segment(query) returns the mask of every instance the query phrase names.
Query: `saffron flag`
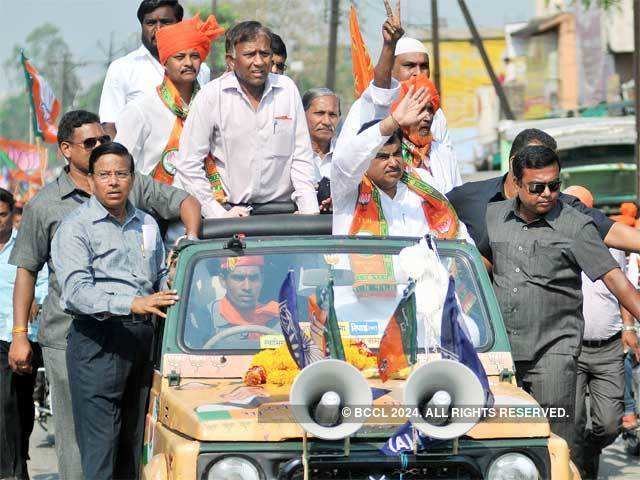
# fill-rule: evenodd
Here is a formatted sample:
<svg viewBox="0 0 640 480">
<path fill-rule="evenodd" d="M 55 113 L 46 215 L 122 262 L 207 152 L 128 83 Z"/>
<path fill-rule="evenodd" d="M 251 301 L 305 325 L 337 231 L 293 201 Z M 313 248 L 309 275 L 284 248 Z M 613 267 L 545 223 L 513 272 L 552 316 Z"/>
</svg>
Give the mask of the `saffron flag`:
<svg viewBox="0 0 640 480">
<path fill-rule="evenodd" d="M 352 68 L 354 80 L 355 98 L 359 98 L 374 77 L 374 68 L 369 53 L 363 40 L 359 25 L 357 14 L 355 7 L 351 5 L 349 17 L 349 23 L 351 42 Z"/>
<path fill-rule="evenodd" d="M 449 284 L 443 310 L 441 328 L 441 352 L 443 358 L 455 360 L 470 368 L 476 375 L 480 381 L 484 390 L 485 396 L 485 407 L 492 407 L 494 400 L 484 368 L 472 343 L 460 322 L 460 311 L 456 295 L 456 289 L 454 277 L 450 277 Z"/>
<path fill-rule="evenodd" d="M 377 359 L 378 369 L 381 380 L 385 382 L 393 374 L 416 363 L 417 357 L 417 327 L 415 299 L 415 282 L 411 281 L 405 290 L 402 298 L 389 321 L 380 342 Z"/>
<path fill-rule="evenodd" d="M 57 143 L 57 131 L 56 120 L 60 112 L 61 104 L 55 96 L 51 87 L 46 80 L 31 63 L 25 56 L 21 51 L 21 60 L 26 80 L 33 113 L 33 124 L 35 134 L 48 143 Z"/>
<path fill-rule="evenodd" d="M 279 307 L 281 328 L 289 351 L 293 359 L 300 369 L 302 369 L 311 363 L 322 358 L 322 356 L 319 351 L 311 341 L 302 331 L 299 322 L 297 310 L 297 296 L 295 278 L 294 272 L 290 270 L 287 275 L 280 289 L 279 298 Z"/>
</svg>

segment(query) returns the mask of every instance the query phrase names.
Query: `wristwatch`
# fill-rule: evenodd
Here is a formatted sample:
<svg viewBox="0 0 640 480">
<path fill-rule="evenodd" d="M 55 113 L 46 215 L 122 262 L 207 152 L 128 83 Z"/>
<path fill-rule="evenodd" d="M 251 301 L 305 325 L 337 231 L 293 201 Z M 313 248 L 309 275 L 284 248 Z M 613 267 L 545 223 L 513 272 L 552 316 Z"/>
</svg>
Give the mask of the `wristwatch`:
<svg viewBox="0 0 640 480">
<path fill-rule="evenodd" d="M 622 330 L 622 332 L 631 331 L 637 333 L 638 331 L 637 327 L 633 325 L 623 325 Z"/>
</svg>

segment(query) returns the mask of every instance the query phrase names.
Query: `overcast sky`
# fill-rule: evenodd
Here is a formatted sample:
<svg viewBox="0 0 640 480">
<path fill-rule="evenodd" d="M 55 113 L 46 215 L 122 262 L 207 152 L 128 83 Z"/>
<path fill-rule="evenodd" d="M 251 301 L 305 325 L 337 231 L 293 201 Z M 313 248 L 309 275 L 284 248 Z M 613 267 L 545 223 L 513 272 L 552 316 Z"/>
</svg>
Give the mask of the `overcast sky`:
<svg viewBox="0 0 640 480">
<path fill-rule="evenodd" d="M 98 42 L 108 49 L 110 36 L 113 32 L 115 46 L 121 45 L 139 32 L 139 24 L 135 15 L 138 0 L 0 0 L 0 18 L 4 19 L 0 33 L 0 62 L 4 62 L 16 43 L 21 43 L 32 30 L 46 22 L 56 25 L 62 30 L 66 41 L 70 45 L 76 61 L 97 63 L 80 71 L 85 85 L 99 77 L 104 67 L 99 64 L 106 60 L 106 53 L 98 47 Z M 501 27 L 506 23 L 530 19 L 533 14 L 535 0 L 466 0 L 478 27 Z M 357 0 L 365 38 L 374 54 L 378 48 L 375 42 L 379 42 L 379 27 L 384 17 L 383 0 Z M 413 23 L 430 23 L 429 0 L 403 0 L 403 18 L 410 18 Z M 450 27 L 464 27 L 464 21 L 460 13 L 457 0 L 439 0 L 439 15 L 444 18 Z M 8 87 L 4 75 L 0 75 L 0 97 Z M 282 35 L 286 42 L 286 32 L 282 31 Z"/>
</svg>

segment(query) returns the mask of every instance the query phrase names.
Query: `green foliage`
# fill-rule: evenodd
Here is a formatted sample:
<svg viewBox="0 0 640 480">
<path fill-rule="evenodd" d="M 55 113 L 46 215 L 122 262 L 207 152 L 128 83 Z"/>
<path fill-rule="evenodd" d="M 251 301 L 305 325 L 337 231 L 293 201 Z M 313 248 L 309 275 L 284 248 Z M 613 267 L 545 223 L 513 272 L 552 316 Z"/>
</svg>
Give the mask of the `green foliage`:
<svg viewBox="0 0 640 480">
<path fill-rule="evenodd" d="M 29 137 L 30 122 L 29 113 L 29 101 L 26 92 L 7 97 L 0 102 L 0 137 L 18 140 L 27 140 Z"/>
<path fill-rule="evenodd" d="M 92 112 L 98 112 L 99 108 L 100 100 L 104 78 L 102 78 L 93 84 L 85 91 L 77 96 L 74 108 L 79 109 L 83 109 Z"/>
</svg>

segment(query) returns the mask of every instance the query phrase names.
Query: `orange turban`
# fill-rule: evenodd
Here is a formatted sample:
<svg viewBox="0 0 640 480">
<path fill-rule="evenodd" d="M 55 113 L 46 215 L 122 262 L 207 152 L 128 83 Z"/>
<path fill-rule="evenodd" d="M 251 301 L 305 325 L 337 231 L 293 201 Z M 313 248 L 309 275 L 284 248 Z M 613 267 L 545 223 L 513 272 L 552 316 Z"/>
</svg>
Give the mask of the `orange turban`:
<svg viewBox="0 0 640 480">
<path fill-rule="evenodd" d="M 218 37 L 224 34 L 224 28 L 220 27 L 215 17 L 211 14 L 204 23 L 200 20 L 199 13 L 192 18 L 159 29 L 156 34 L 160 62 L 163 66 L 169 57 L 179 52 L 191 49 L 196 49 L 200 54 L 202 60 L 204 61 L 208 55 L 211 47 L 211 42 Z"/>
<path fill-rule="evenodd" d="M 636 217 L 638 212 L 638 208 L 634 203 L 630 202 L 626 202 L 621 204 L 620 209 L 621 215 L 615 215 L 609 217 L 616 222 L 620 222 L 624 224 L 632 227 L 636 226 Z"/>
<path fill-rule="evenodd" d="M 256 266 L 260 267 L 264 266 L 264 258 L 261 256 L 243 256 L 239 257 L 230 257 L 226 259 L 221 261 L 221 268 L 225 270 L 232 271 L 237 267 L 252 266 Z"/>
<path fill-rule="evenodd" d="M 401 82 L 401 88 L 399 96 L 397 100 L 392 106 L 392 111 L 394 111 L 405 96 L 412 85 L 414 88 L 414 92 L 424 87 L 427 95 L 433 107 L 434 115 L 441 106 L 439 93 L 434 85 L 425 74 L 412 77 L 408 80 Z M 431 143 L 431 136 L 421 137 L 417 134 L 411 135 L 408 128 L 403 130 L 405 136 L 418 147 L 424 147 Z"/>
</svg>

